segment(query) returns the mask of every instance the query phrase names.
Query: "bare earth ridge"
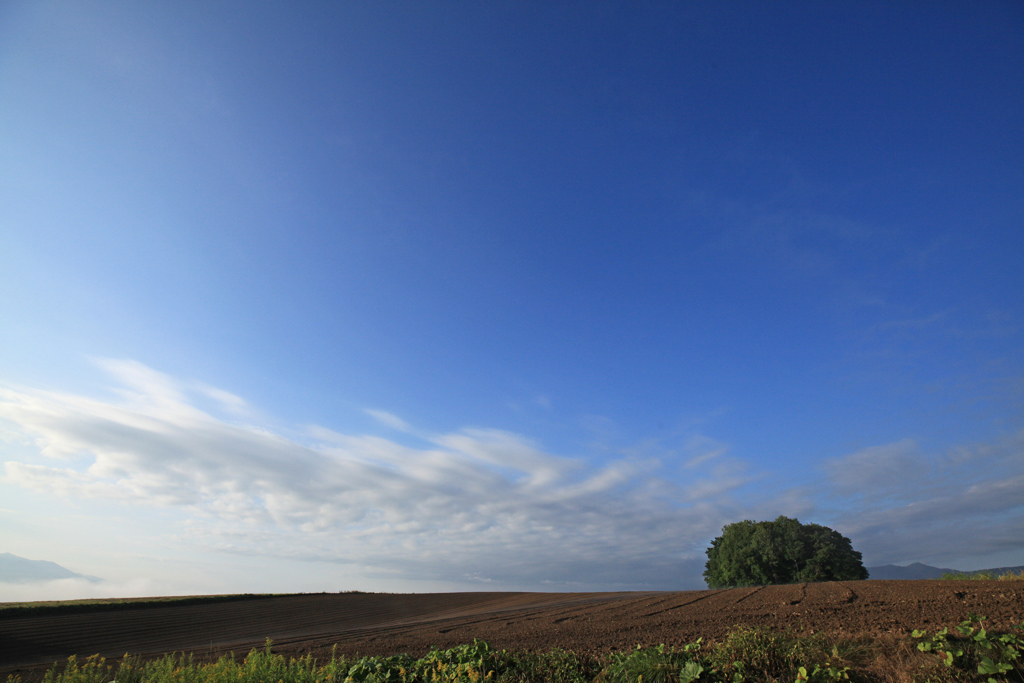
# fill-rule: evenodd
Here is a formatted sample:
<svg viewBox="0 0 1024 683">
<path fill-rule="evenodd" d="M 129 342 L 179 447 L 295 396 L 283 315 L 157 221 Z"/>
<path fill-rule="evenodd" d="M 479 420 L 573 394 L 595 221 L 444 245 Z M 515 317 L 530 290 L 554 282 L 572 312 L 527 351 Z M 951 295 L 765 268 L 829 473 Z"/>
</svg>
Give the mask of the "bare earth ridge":
<svg viewBox="0 0 1024 683">
<path fill-rule="evenodd" d="M 956 625 L 970 613 L 987 616 L 989 628 L 1006 629 L 1024 620 L 1024 581 L 879 581 L 875 580 L 680 592 L 575 593 L 308 594 L 200 604 L 152 604 L 138 608 L 65 614 L 36 614 L 0 619 L 0 681 L 13 672 L 32 678 L 43 668 L 74 654 L 80 657 L 97 654 L 116 659 L 127 653 L 149 655 L 188 650 L 205 659 L 232 652 L 242 654 L 272 638 L 275 652 L 297 656 L 309 652 L 325 659 L 335 643 L 339 653 L 370 655 L 405 653 L 421 656 L 432 647 L 446 648 L 482 639 L 499 649 L 542 652 L 558 647 L 594 654 L 659 643 L 682 645 L 702 637 L 707 641 L 721 639 L 731 627 L 742 625 L 859 634 L 905 633 L 915 628 L 935 630 Z"/>
</svg>

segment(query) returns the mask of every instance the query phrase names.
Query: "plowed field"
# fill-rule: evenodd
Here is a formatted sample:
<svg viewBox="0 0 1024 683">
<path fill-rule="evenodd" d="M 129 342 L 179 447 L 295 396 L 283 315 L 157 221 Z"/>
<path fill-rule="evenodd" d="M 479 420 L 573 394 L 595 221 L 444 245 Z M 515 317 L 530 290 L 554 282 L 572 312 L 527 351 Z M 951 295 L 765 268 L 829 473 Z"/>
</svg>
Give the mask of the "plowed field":
<svg viewBox="0 0 1024 683">
<path fill-rule="evenodd" d="M 1005 629 L 1024 620 L 1024 581 L 862 581 L 679 592 L 613 593 L 312 594 L 279 596 L 228 602 L 150 605 L 128 609 L 62 614 L 32 614 L 0 619 L 0 680 L 17 671 L 32 678 L 42 665 L 97 653 L 116 659 L 126 653 L 149 655 L 188 650 L 205 659 L 229 652 L 242 654 L 272 638 L 275 652 L 297 655 L 312 651 L 322 657 L 335 644 L 345 654 L 423 654 L 432 647 L 447 648 L 482 638 L 498 649 L 545 651 L 557 646 L 591 654 L 631 648 L 637 644 L 684 644 L 700 638 L 718 640 L 734 625 L 788 627 L 855 634 L 902 633 L 918 627 L 934 630 L 960 622 L 969 612 L 988 616 L 990 628 Z"/>
</svg>

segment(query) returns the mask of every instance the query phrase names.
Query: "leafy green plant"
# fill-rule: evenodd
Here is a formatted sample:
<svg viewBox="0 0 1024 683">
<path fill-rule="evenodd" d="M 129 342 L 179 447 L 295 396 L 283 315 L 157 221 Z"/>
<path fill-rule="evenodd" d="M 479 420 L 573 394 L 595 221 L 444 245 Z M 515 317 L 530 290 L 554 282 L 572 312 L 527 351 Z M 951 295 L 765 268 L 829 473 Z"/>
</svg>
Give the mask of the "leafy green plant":
<svg viewBox="0 0 1024 683">
<path fill-rule="evenodd" d="M 104 683 L 108 680 L 109 670 L 105 658 L 95 655 L 88 657 L 85 662 L 80 664 L 76 656 L 72 655 L 68 660 L 64 670 L 58 674 L 55 667 L 47 672 L 44 678 L 44 683 Z"/>
<path fill-rule="evenodd" d="M 695 643 L 688 644 L 681 650 L 661 645 L 644 648 L 639 645 L 635 650 L 625 653 L 617 653 L 610 656 L 608 664 L 599 679 L 607 683 L 690 683 L 698 679 L 705 669 L 695 657 L 700 648 L 700 639 Z"/>
<path fill-rule="evenodd" d="M 935 653 L 946 668 L 967 672 L 975 671 L 989 683 L 1012 680 L 1024 681 L 1024 662 L 1021 657 L 1024 652 L 1024 638 L 1012 632 L 991 637 L 983 624 L 985 617 L 969 613 L 968 618 L 955 627 L 956 634 L 952 634 L 945 628 L 929 637 L 925 630 L 914 630 L 911 635 L 920 641 L 917 646 L 920 651 Z M 1018 629 L 1024 628 L 1023 623 L 1013 628 Z"/>
<path fill-rule="evenodd" d="M 419 680 L 434 682 L 445 681 L 475 683 L 479 681 L 493 680 L 499 672 L 501 658 L 485 641 L 474 639 L 473 645 L 464 645 L 446 650 L 433 650 L 415 664 L 416 674 Z"/>
<path fill-rule="evenodd" d="M 546 653 L 499 653 L 503 661 L 497 679 L 498 683 L 547 683 L 551 681 L 562 683 L 592 683 L 601 669 L 600 663 L 595 657 L 583 655 L 562 649 L 556 648 Z"/>
<path fill-rule="evenodd" d="M 776 631 L 753 627 L 739 627 L 730 632 L 724 642 L 720 643 L 711 653 L 708 660 L 713 670 L 721 676 L 732 675 L 733 680 L 788 680 L 817 682 L 845 680 L 849 678 L 850 665 L 840 651 L 838 644 L 829 642 L 822 634 L 803 634 L 790 631 Z"/>
<path fill-rule="evenodd" d="M 364 657 L 356 661 L 349 669 L 344 679 L 345 683 L 403 683 L 412 679 L 410 672 L 415 665 L 415 660 L 405 654 L 385 657 Z"/>
<path fill-rule="evenodd" d="M 941 658 L 942 662 L 947 668 L 952 667 L 957 658 L 963 656 L 963 650 L 950 643 L 948 636 L 948 628 L 943 628 L 942 630 L 934 634 L 926 640 L 924 639 L 927 635 L 927 630 L 914 630 L 911 635 L 914 638 L 922 639 L 916 648 L 923 652 L 933 652 Z"/>
<path fill-rule="evenodd" d="M 143 674 L 143 667 L 140 660 L 137 656 L 132 656 L 126 653 L 122 659 L 119 667 L 114 677 L 114 683 L 142 683 L 144 679 Z"/>
<path fill-rule="evenodd" d="M 810 674 L 804 666 L 799 667 L 796 679 L 796 683 L 800 683 L 804 681 L 836 681 L 849 680 L 849 667 L 844 667 L 840 668 L 830 665 L 815 665 Z"/>
</svg>

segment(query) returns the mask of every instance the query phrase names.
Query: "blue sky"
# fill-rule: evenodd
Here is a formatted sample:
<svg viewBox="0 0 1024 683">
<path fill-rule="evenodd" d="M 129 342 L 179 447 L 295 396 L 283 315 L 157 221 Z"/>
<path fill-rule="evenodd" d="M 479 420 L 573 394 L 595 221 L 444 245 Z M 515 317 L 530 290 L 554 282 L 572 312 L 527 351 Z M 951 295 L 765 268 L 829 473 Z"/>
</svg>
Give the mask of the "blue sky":
<svg viewBox="0 0 1024 683">
<path fill-rule="evenodd" d="M 106 582 L 0 586 L 0 599 L 99 594 L 330 590 L 580 590 L 702 587 L 703 550 L 728 522 L 788 515 L 834 527 L 851 538 L 868 566 L 916 561 L 965 569 L 1024 564 L 1024 72 L 1024 9 L 1017 3 L 220 3 L 10 2 L 0 15 L 0 552 L 53 561 Z"/>
</svg>

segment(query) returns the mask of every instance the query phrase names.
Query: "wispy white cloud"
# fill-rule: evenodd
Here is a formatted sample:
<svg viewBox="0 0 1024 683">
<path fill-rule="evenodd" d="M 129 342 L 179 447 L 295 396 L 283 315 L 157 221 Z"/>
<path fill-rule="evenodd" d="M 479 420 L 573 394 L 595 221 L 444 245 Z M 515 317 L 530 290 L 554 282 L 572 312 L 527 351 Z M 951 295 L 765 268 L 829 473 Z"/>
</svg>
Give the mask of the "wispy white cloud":
<svg viewBox="0 0 1024 683">
<path fill-rule="evenodd" d="M 106 362 L 104 367 L 119 381 L 111 400 L 31 389 L 0 389 L 0 420 L 7 421 L 7 439 L 21 442 L 3 468 L 3 483 L 72 500 L 171 508 L 187 513 L 188 521 L 172 531 L 178 544 L 239 555 L 342 563 L 360 575 L 445 581 L 476 579 L 505 587 L 588 589 L 619 587 L 698 587 L 703 545 L 727 523 L 746 518 L 763 519 L 785 514 L 832 525 L 851 537 L 870 563 L 980 556 L 1024 547 L 1024 432 L 987 444 L 965 445 L 935 456 L 910 439 L 882 445 L 826 461 L 821 478 L 801 488 L 788 488 L 729 452 L 728 444 L 698 435 L 675 449 L 645 444 L 610 459 L 604 448 L 600 464 L 554 454 L 521 434 L 474 427 L 437 435 L 419 431 L 390 412 L 373 414 L 387 428 L 403 427 L 404 444 L 373 434 L 349 434 L 311 426 L 307 443 L 199 410 L 189 398 L 201 390 L 133 362 Z"/>
<path fill-rule="evenodd" d="M 624 457 L 596 467 L 582 460 L 557 456 L 519 434 L 477 427 L 423 437 L 418 448 L 373 435 L 339 433 L 318 426 L 308 431 L 316 443 L 301 443 L 249 425 L 237 424 L 197 409 L 188 399 L 194 388 L 136 363 L 105 361 L 102 365 L 118 380 L 114 401 L 45 391 L 4 389 L 0 395 L 0 416 L 37 444 L 39 458 L 5 462 L 3 482 L 68 498 L 113 500 L 128 505 L 173 506 L 187 510 L 193 518 L 188 531 L 194 543 L 233 552 L 307 558 L 357 564 L 364 570 L 440 578 L 479 576 L 508 585 L 538 585 L 540 581 L 576 582 L 580 585 L 679 586 L 678 561 L 684 554 L 700 555 L 703 543 L 724 523 L 711 503 L 728 498 L 741 481 L 722 476 L 699 495 L 670 483 L 661 464 Z M 413 431 L 404 420 L 380 410 L 370 413 L 387 427 Z M 695 467 L 703 482 L 717 477 Z"/>
<path fill-rule="evenodd" d="M 915 442 L 909 438 L 898 442 L 864 449 L 848 455 L 826 461 L 824 468 L 835 490 L 839 493 L 850 496 L 863 496 L 874 499 L 893 492 L 906 494 L 918 489 L 928 471 L 928 463 Z"/>
<path fill-rule="evenodd" d="M 714 460 L 719 459 L 728 452 L 728 446 L 718 441 L 702 435 L 695 435 L 689 439 L 685 446 L 685 450 L 688 457 L 684 466 L 688 469 L 692 469 Z"/>
<path fill-rule="evenodd" d="M 862 450 L 827 462 L 824 469 L 833 486 L 826 506 L 841 511 L 849 534 L 864 554 L 876 564 L 919 561 L 952 565 L 1014 550 L 1024 558 L 1024 431 L 1013 433 L 991 442 L 963 445 L 938 452 L 926 452 L 911 439 Z"/>
<path fill-rule="evenodd" d="M 195 383 L 194 386 L 197 391 L 215 400 L 221 409 L 231 414 L 244 417 L 251 415 L 251 410 L 247 402 L 240 397 L 232 393 L 201 383 Z"/>
<path fill-rule="evenodd" d="M 934 313 L 928 316 L 896 320 L 890 320 L 879 324 L 876 329 L 883 330 L 894 330 L 898 331 L 923 329 L 947 319 L 954 310 L 950 309 L 940 312 Z"/>
<path fill-rule="evenodd" d="M 400 418 L 388 412 L 380 410 L 368 409 L 365 412 L 383 425 L 396 430 L 404 432 L 409 432 L 412 430 L 410 425 Z"/>
</svg>

